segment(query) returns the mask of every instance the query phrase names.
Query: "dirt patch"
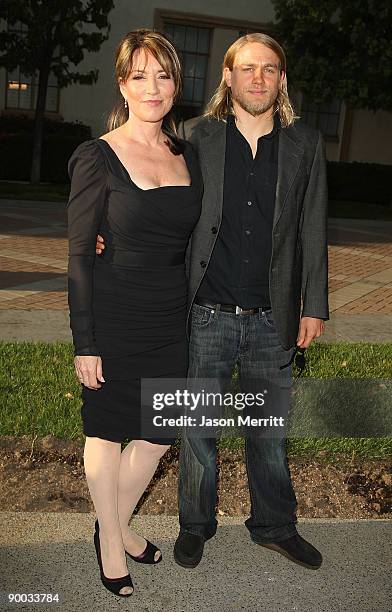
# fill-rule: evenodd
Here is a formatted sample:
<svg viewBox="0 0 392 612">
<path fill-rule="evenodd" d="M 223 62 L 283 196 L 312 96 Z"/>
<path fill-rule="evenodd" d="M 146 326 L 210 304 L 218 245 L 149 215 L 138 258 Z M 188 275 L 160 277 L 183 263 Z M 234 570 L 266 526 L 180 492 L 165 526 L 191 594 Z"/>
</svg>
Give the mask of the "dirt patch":
<svg viewBox="0 0 392 612">
<path fill-rule="evenodd" d="M 0 485 L 2 492 L 0 500 L 0 510 L 17 511 L 52 511 L 89 512 L 93 510 L 83 470 L 83 448 L 80 443 L 64 441 L 50 436 L 37 440 L 26 436 L 16 437 L 0 437 Z M 314 458 L 295 458 L 289 461 L 290 469 L 298 503 L 297 517 L 318 518 L 392 518 L 392 460 L 372 460 L 348 457 L 344 455 L 330 457 L 324 453 Z M 243 452 L 226 450 L 219 453 L 218 469 L 220 474 L 218 513 L 227 516 L 249 515 L 249 494 Z M 174 447 L 163 458 L 151 484 L 138 506 L 138 514 L 177 514 L 178 449 Z"/>
</svg>

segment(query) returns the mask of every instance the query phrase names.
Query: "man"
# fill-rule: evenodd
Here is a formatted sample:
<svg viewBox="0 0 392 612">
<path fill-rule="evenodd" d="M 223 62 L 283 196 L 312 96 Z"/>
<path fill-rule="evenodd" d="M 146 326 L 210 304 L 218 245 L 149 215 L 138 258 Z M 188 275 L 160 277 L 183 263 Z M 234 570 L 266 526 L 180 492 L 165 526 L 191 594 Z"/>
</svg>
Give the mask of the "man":
<svg viewBox="0 0 392 612">
<path fill-rule="evenodd" d="M 207 109 L 207 115 L 194 128 L 190 139 L 198 153 L 204 181 L 202 214 L 191 238 L 189 270 L 189 297 L 192 323 L 191 328 L 189 377 L 229 379 L 237 363 L 242 390 L 247 391 L 247 381 L 258 376 L 284 387 L 291 376 L 290 368 L 279 370 L 292 359 L 294 345 L 305 349 L 323 330 L 323 320 L 328 318 L 326 217 L 327 213 L 326 169 L 321 135 L 300 122 L 295 123 L 286 88 L 286 69 L 284 52 L 274 39 L 262 34 L 251 34 L 237 40 L 225 55 L 222 81 Z M 253 541 L 274 550 L 307 567 L 317 570 L 322 561 L 320 553 L 298 535 L 295 526 L 295 498 L 288 470 L 283 438 L 247 438 L 245 451 L 251 501 L 251 517 L 245 522 Z M 181 447 L 179 493 L 180 533 L 174 551 L 176 562 L 185 567 L 195 567 L 202 557 L 204 542 L 216 533 L 216 444 L 214 439 L 190 437 L 186 434 Z M 303 304 L 300 319 L 301 287 Z"/>
<path fill-rule="evenodd" d="M 250 382 L 266 380 L 284 389 L 291 385 L 291 363 L 295 347 L 307 348 L 313 339 L 321 335 L 328 315 L 326 218 L 327 214 L 326 166 L 321 134 L 295 120 L 286 87 L 286 64 L 284 52 L 275 40 L 264 34 L 249 34 L 237 40 L 228 50 L 224 59 L 222 81 L 207 108 L 206 115 L 193 129 L 190 139 L 198 153 L 204 181 L 202 212 L 189 246 L 190 379 L 214 378 L 226 383 L 237 364 L 242 391 L 254 390 Z M 280 553 L 306 568 L 318 569 L 322 562 L 321 553 L 298 534 L 295 525 L 296 500 L 288 470 L 284 436 L 269 437 L 248 436 L 245 443 L 246 461 L 251 501 L 251 517 L 245 522 L 253 542 Z M 216 492 L 216 441 L 212 438 L 190 437 L 185 429 L 180 455 L 179 504 L 180 532 L 173 551 L 176 562 L 186 568 L 195 568 L 202 558 L 205 541 L 213 537 L 217 528 L 215 514 Z"/>
</svg>

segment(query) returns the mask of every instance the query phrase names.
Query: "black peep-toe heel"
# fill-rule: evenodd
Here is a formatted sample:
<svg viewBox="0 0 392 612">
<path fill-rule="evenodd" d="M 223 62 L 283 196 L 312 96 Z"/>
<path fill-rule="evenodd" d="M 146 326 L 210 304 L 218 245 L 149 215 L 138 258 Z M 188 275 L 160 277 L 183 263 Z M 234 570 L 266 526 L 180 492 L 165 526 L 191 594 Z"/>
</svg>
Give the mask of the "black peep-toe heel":
<svg viewBox="0 0 392 612">
<path fill-rule="evenodd" d="M 147 544 L 145 549 L 140 555 L 136 556 L 132 555 L 125 550 L 126 554 L 133 560 L 138 563 L 151 564 L 155 564 L 159 563 L 162 559 L 162 552 L 158 560 L 154 558 L 157 551 L 161 552 L 160 549 L 150 542 L 151 541 L 146 540 Z"/>
<path fill-rule="evenodd" d="M 118 596 L 125 597 L 130 597 L 134 592 L 125 594 L 120 593 L 121 589 L 125 587 L 129 587 L 134 588 L 131 577 L 129 574 L 119 578 L 108 578 L 104 575 L 101 554 L 99 532 L 99 525 L 98 520 L 95 523 L 94 543 L 96 551 L 98 564 L 100 569 L 100 574 L 102 583 L 109 591 Z"/>
</svg>

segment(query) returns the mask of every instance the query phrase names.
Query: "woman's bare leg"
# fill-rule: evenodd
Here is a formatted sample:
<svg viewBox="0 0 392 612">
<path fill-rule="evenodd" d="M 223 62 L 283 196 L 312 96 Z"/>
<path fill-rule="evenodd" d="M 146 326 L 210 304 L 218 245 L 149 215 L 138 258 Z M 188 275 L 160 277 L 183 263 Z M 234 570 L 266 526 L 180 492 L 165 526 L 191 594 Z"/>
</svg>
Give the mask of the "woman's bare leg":
<svg viewBox="0 0 392 612">
<path fill-rule="evenodd" d="M 153 444 L 144 440 L 136 440 L 129 443 L 126 448 L 122 451 L 120 463 L 118 485 L 118 514 L 123 543 L 124 548 L 132 555 L 139 555 L 144 551 L 146 544 L 145 539 L 129 529 L 128 523 L 140 498 L 146 489 L 154 474 L 161 458 L 170 447 L 170 445 Z M 159 559 L 160 555 L 158 550 L 155 555 L 155 560 Z"/>
<path fill-rule="evenodd" d="M 84 452 L 84 465 L 86 477 L 91 497 L 96 511 L 100 529 L 100 541 L 102 561 L 104 575 L 108 578 L 118 578 L 124 576 L 128 573 L 119 521 L 117 501 L 118 480 L 121 454 L 121 444 L 93 437 L 86 437 Z M 125 587 L 119 591 L 123 594 L 131 593 L 133 589 L 129 587 Z"/>
</svg>

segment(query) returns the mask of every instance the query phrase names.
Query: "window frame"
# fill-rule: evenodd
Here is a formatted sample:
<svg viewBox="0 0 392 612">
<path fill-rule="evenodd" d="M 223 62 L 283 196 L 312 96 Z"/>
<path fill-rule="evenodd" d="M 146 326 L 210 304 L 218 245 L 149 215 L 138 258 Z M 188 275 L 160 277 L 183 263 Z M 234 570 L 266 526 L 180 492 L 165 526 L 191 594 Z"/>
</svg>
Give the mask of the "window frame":
<svg viewBox="0 0 392 612">
<path fill-rule="evenodd" d="M 227 29 L 233 29 L 239 31 L 247 31 L 248 33 L 257 32 L 262 32 L 276 37 L 276 31 L 270 23 L 252 22 L 200 14 L 175 11 L 157 8 L 154 11 L 154 28 L 163 32 L 164 22 L 169 21 L 183 25 L 213 28 L 220 27 Z"/>
<path fill-rule="evenodd" d="M 340 142 L 340 128 L 342 116 L 343 104 L 343 100 L 336 98 L 330 101 L 331 104 L 337 101 L 339 104 L 339 108 L 338 112 L 325 110 L 323 111 L 313 109 L 321 106 L 326 103 L 316 103 L 302 93 L 301 105 L 300 106 L 301 109 L 300 114 L 303 121 L 308 124 L 320 130 L 325 140 L 331 142 Z M 336 117 L 336 130 L 334 134 L 330 133 L 326 133 L 320 128 L 321 116 L 332 117 Z M 311 114 L 316 115 L 316 124 L 314 125 L 307 122 L 304 116 L 306 114 Z M 304 109 L 304 104 L 312 108 L 310 110 Z"/>
<path fill-rule="evenodd" d="M 211 51 L 211 44 L 213 40 L 213 32 L 215 28 L 233 29 L 238 32 L 245 31 L 248 33 L 258 32 L 262 32 L 276 37 L 273 26 L 271 24 L 251 22 L 199 14 L 183 12 L 157 8 L 154 11 L 154 28 L 159 31 L 164 33 L 166 24 L 180 25 L 182 26 L 206 28 L 211 31 L 208 57 L 210 57 Z M 183 103 L 176 105 L 181 108 L 193 109 L 203 109 L 206 103 L 205 98 L 199 106 Z M 205 80 L 205 86 L 208 76 L 209 64 L 207 64 Z"/>
<path fill-rule="evenodd" d="M 27 84 L 31 87 L 30 98 L 30 103 L 28 108 L 24 108 L 20 107 L 21 76 L 22 72 L 20 64 L 13 69 L 18 71 L 18 81 L 11 79 L 10 74 L 14 71 L 5 70 L 5 90 L 4 111 L 17 114 L 25 114 L 30 115 L 35 113 L 36 107 L 36 103 L 33 102 L 37 94 L 39 79 L 39 71 L 37 71 L 33 74 L 29 75 L 24 75 L 29 82 Z M 59 114 L 60 102 L 60 88 L 58 84 L 54 85 L 50 85 L 50 78 L 52 73 L 50 73 L 48 82 L 45 105 L 45 114 L 53 117 Z M 18 94 L 18 106 L 10 106 L 8 100 L 9 84 L 12 83 L 19 83 Z M 13 25 L 7 24 L 7 31 L 13 33 L 21 34 L 28 30 L 27 26 L 21 22 L 17 22 Z M 46 108 L 49 89 L 55 89 L 57 94 L 56 97 L 56 108 L 52 110 Z"/>
<path fill-rule="evenodd" d="M 180 26 L 186 29 L 191 28 L 198 30 L 208 30 L 209 41 L 208 39 L 208 52 L 199 52 L 196 44 L 196 51 L 188 51 L 186 49 L 177 49 L 183 61 L 183 71 L 184 87 L 183 92 L 185 89 L 185 81 L 188 77 L 192 79 L 193 83 L 192 99 L 184 99 L 184 96 L 181 97 L 179 106 L 182 106 L 198 108 L 203 107 L 205 103 L 205 90 L 208 72 L 211 47 L 212 35 L 213 29 L 205 26 L 198 26 L 194 24 L 188 24 L 168 21 L 164 21 L 163 31 L 167 36 L 166 26 Z M 187 76 L 185 73 L 185 66 L 186 64 L 185 57 L 187 55 L 207 58 L 205 72 L 203 77 L 192 76 Z M 195 81 L 202 81 L 203 85 L 203 96 L 201 100 L 194 100 L 195 90 Z M 185 41 L 187 34 L 185 30 Z"/>
</svg>

